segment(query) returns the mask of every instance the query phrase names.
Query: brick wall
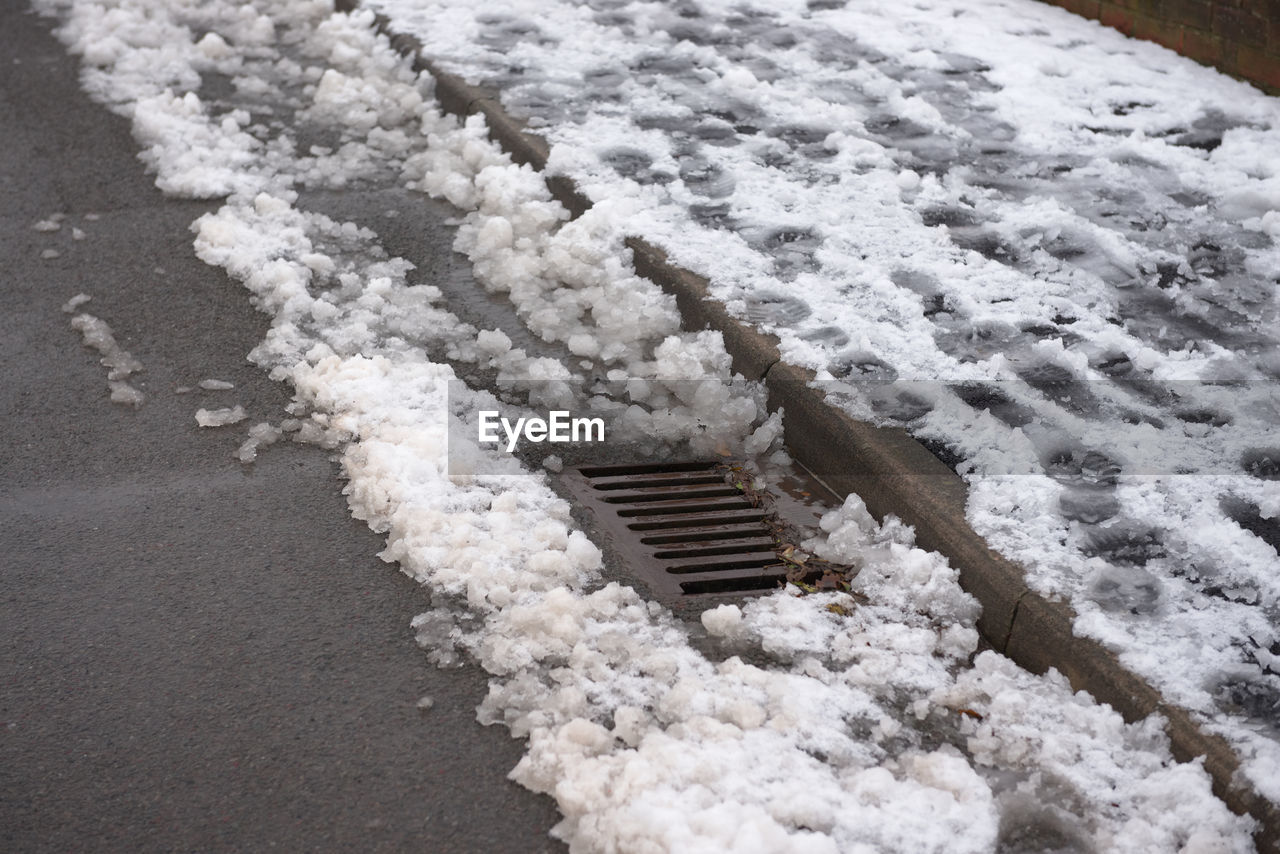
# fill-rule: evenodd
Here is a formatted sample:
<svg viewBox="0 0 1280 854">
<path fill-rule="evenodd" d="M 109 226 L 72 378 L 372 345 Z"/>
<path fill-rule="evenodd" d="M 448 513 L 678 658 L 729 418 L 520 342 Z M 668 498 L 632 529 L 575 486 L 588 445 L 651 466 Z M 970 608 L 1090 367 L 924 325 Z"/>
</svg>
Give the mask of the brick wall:
<svg viewBox="0 0 1280 854">
<path fill-rule="evenodd" d="M 1080 15 L 1097 20 L 1128 35 L 1155 42 L 1197 61 L 1253 83 L 1271 94 L 1280 94 L 1280 0 L 1043 0 Z"/>
</svg>

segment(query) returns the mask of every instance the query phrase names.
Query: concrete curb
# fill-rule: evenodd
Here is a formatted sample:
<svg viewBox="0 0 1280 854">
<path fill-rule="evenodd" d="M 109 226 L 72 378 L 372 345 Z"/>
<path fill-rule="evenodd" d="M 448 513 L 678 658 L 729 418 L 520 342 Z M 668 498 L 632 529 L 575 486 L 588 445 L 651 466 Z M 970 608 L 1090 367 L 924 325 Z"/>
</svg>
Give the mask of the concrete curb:
<svg viewBox="0 0 1280 854">
<path fill-rule="evenodd" d="M 708 280 L 671 263 L 662 249 L 634 236 L 626 240 L 636 271 L 675 297 L 686 330 L 712 329 L 721 332 L 736 371 L 767 384 L 770 409 L 786 408 L 785 439 L 789 452 L 840 495 L 859 494 L 877 519 L 892 513 L 915 527 L 919 546 L 944 554 L 959 571 L 963 588 L 981 602 L 983 611 L 978 627 L 987 642 L 1031 672 L 1042 673 L 1052 667 L 1066 675 L 1075 690 L 1083 690 L 1119 711 L 1130 722 L 1157 712 L 1164 716 L 1174 755 L 1181 762 L 1203 756 L 1216 795 L 1237 813 L 1252 815 L 1261 824 L 1255 838 L 1259 851 L 1280 854 L 1280 807 L 1259 795 L 1237 772 L 1241 763 L 1226 740 L 1203 730 L 1189 712 L 1164 700 L 1160 693 L 1121 664 L 1115 654 L 1097 642 L 1072 634 L 1076 612 L 1065 602 L 1051 601 L 1027 589 L 1022 568 L 992 550 L 966 520 L 967 487 L 963 480 L 904 430 L 879 427 L 855 420 L 826 402 L 824 392 L 809 385 L 814 372 L 781 362 L 777 338 L 758 331 L 730 315 L 725 306 L 710 297 Z M 389 18 L 376 14 L 376 28 L 390 38 L 393 47 L 436 80 L 436 96 L 445 110 L 458 116 L 485 115 L 491 137 L 518 162 L 542 171 L 549 156 L 549 145 L 502 109 L 497 93 L 473 86 L 424 59 L 418 39 L 393 32 Z M 592 205 L 567 178 L 547 178 L 549 190 L 576 217 Z M 336 0 L 339 11 L 354 11 L 358 0 Z"/>
</svg>

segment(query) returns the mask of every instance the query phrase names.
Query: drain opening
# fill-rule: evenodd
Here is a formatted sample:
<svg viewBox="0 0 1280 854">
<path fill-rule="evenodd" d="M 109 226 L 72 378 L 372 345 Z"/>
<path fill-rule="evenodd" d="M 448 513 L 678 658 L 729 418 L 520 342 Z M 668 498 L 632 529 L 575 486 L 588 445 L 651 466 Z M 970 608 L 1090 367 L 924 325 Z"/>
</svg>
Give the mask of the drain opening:
<svg viewBox="0 0 1280 854">
<path fill-rule="evenodd" d="M 751 595 L 772 590 L 789 581 L 815 583 L 831 565 L 817 560 L 813 569 L 792 560 L 795 546 L 785 541 L 786 526 L 772 514 L 764 495 L 742 484 L 732 465 L 719 461 L 698 461 L 669 464 L 601 465 L 565 470 L 560 481 L 589 512 L 619 554 L 657 598 L 673 602 L 700 596 Z"/>
</svg>

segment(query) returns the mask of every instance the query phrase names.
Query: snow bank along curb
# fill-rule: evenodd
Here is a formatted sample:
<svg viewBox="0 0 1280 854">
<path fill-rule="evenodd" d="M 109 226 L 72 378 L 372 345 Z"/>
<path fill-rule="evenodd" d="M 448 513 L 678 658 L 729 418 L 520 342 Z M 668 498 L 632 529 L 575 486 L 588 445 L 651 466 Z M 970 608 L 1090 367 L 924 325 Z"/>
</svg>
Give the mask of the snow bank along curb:
<svg viewBox="0 0 1280 854">
<path fill-rule="evenodd" d="M 859 422 L 826 402 L 824 392 L 809 385 L 814 372 L 781 362 L 776 337 L 758 332 L 730 315 L 723 305 L 710 299 L 707 280 L 668 262 L 664 251 L 639 238 L 628 238 L 636 270 L 675 297 L 684 324 L 689 330 L 712 329 L 722 333 L 735 370 L 767 384 L 771 409 L 786 408 L 785 439 L 792 456 L 822 476 L 841 497 L 856 492 L 878 518 L 893 513 L 915 527 L 919 545 L 945 555 L 961 572 L 961 585 L 983 604 L 978 628 L 993 647 L 1027 669 L 1040 674 L 1052 666 L 1066 675 L 1073 686 L 1116 708 L 1129 722 L 1157 712 L 1165 717 L 1174 755 L 1183 762 L 1202 755 L 1216 792 L 1234 811 L 1252 814 L 1261 824 L 1257 840 L 1261 850 L 1280 852 L 1280 809 L 1238 778 L 1239 760 L 1225 739 L 1204 732 L 1186 711 L 1165 701 L 1155 689 L 1121 665 L 1116 656 L 1094 640 L 1078 637 L 1071 631 L 1076 613 L 1066 602 L 1052 601 L 1028 589 L 1021 568 L 993 551 L 969 525 L 965 515 L 967 488 L 963 480 L 903 430 L 882 428 Z M 413 60 L 414 70 L 429 72 L 436 80 L 436 97 L 444 110 L 459 116 L 484 115 L 491 136 L 519 163 L 543 170 L 550 152 L 545 140 L 524 130 L 524 123 L 504 112 L 497 94 L 442 71 L 422 55 L 417 38 L 393 30 L 387 16 L 376 14 L 376 23 L 397 51 Z M 549 190 L 576 217 L 591 205 L 563 175 L 546 179 Z M 353 0 L 336 0 L 338 11 L 353 11 L 359 4 Z"/>
</svg>

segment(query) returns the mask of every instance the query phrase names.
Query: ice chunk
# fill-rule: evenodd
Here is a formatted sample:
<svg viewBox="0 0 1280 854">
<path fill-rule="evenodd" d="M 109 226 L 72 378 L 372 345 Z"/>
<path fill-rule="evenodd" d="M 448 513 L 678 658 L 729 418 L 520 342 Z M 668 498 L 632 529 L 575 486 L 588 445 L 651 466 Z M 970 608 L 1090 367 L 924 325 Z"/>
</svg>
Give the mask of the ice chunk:
<svg viewBox="0 0 1280 854">
<path fill-rule="evenodd" d="M 247 414 L 241 405 L 237 405 L 233 407 L 210 410 L 202 408 L 198 409 L 195 415 L 195 420 L 200 427 L 219 427 L 237 423 L 245 419 Z"/>
<path fill-rule="evenodd" d="M 502 355 L 510 350 L 512 343 L 509 337 L 500 330 L 481 330 L 476 336 L 476 345 L 481 352 L 495 356 Z"/>
<path fill-rule="evenodd" d="M 241 462 L 248 463 L 256 460 L 259 450 L 278 441 L 284 432 L 281 428 L 272 425 L 268 422 L 261 422 L 250 427 L 248 438 L 239 448 L 236 455 Z"/>
<path fill-rule="evenodd" d="M 92 297 L 84 293 L 79 293 L 71 298 L 61 306 L 61 310 L 65 313 L 73 313 L 82 305 L 90 301 Z"/>
<path fill-rule="evenodd" d="M 742 611 L 737 605 L 729 604 L 723 604 L 715 608 L 704 611 L 700 618 L 703 625 L 710 634 L 725 637 L 732 636 L 741 632 L 742 628 Z"/>
<path fill-rule="evenodd" d="M 108 384 L 110 391 L 110 398 L 112 402 L 124 404 L 137 408 L 146 400 L 143 393 L 125 381 L 111 380 Z"/>
<path fill-rule="evenodd" d="M 235 389 L 234 384 L 230 382 L 216 379 L 204 379 L 197 384 L 201 389 L 213 391 Z"/>
<path fill-rule="evenodd" d="M 100 363 L 108 369 L 108 384 L 111 401 L 135 407 L 141 406 L 145 399 L 143 393 L 126 381 L 132 374 L 142 370 L 142 364 L 118 344 L 108 324 L 93 315 L 82 313 L 74 316 L 71 321 L 72 327 L 81 333 L 84 344 L 98 351 L 101 356 Z M 62 310 L 71 312 L 90 299 L 86 294 L 80 294 L 65 303 Z"/>
</svg>

